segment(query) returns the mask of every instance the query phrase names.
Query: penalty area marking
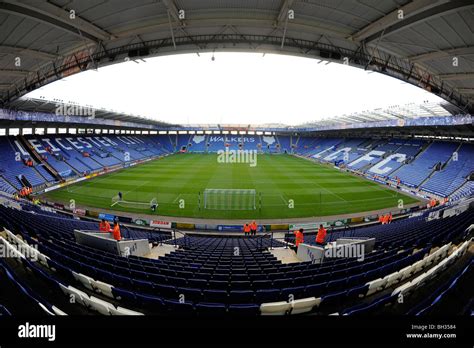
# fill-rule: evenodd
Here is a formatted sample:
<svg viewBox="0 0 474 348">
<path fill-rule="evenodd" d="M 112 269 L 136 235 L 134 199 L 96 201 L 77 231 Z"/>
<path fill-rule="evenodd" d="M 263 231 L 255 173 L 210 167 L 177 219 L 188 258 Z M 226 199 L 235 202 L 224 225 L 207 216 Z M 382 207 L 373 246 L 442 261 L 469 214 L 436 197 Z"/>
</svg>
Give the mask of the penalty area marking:
<svg viewBox="0 0 474 348">
<path fill-rule="evenodd" d="M 181 196 L 181 194 L 178 194 L 176 198 L 174 199 L 172 203 L 173 203 L 173 204 L 177 202 Z"/>
</svg>

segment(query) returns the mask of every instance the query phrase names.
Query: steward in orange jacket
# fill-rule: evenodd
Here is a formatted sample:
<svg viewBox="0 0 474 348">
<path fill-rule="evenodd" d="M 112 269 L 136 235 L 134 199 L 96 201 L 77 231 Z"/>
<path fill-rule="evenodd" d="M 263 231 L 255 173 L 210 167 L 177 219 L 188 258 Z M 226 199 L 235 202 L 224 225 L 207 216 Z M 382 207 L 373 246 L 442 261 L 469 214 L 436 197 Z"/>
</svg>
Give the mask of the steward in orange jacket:
<svg viewBox="0 0 474 348">
<path fill-rule="evenodd" d="M 116 241 L 120 241 L 122 239 L 121 236 L 119 224 L 120 223 L 116 222 L 114 223 L 113 236 Z"/>
<path fill-rule="evenodd" d="M 318 232 L 316 238 L 316 243 L 320 245 L 324 245 L 325 239 L 327 232 L 328 231 L 324 228 L 322 224 L 321 224 L 318 230 Z"/>
<path fill-rule="evenodd" d="M 104 232 L 110 232 L 111 230 L 110 224 L 108 222 L 103 219 L 102 220 L 99 225 L 99 231 Z"/>
<path fill-rule="evenodd" d="M 301 242 L 302 244 L 304 241 L 304 235 L 303 233 L 304 231 L 301 227 L 299 230 L 294 232 L 295 236 L 295 244 L 297 248 Z"/>
</svg>

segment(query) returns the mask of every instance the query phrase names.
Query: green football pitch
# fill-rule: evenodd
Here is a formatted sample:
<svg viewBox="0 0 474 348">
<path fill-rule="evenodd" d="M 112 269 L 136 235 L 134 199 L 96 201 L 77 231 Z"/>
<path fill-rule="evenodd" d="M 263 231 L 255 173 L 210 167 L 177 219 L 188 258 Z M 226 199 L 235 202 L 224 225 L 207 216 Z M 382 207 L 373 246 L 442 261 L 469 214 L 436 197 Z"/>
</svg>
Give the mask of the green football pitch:
<svg viewBox="0 0 474 348">
<path fill-rule="evenodd" d="M 241 163 L 219 163 L 217 154 L 197 154 L 189 153 L 169 156 L 88 180 L 45 194 L 46 199 L 67 204 L 74 199 L 76 206 L 169 216 L 224 219 L 277 219 L 335 215 L 369 211 L 385 208 L 396 208 L 401 202 L 405 205 L 416 202 L 414 198 L 404 195 L 362 178 L 351 175 L 333 168 L 289 155 L 258 155 L 256 167 Z M 255 205 L 236 205 L 244 210 L 233 210 L 227 205 L 213 205 L 213 210 L 204 205 L 204 193 L 205 189 L 232 189 L 255 190 Z M 158 202 L 158 208 L 155 214 L 151 212 L 150 203 L 154 198 Z M 123 195 L 123 202 L 118 202 L 115 198 L 120 191 Z M 223 202 L 240 198 L 239 197 L 222 197 Z"/>
</svg>

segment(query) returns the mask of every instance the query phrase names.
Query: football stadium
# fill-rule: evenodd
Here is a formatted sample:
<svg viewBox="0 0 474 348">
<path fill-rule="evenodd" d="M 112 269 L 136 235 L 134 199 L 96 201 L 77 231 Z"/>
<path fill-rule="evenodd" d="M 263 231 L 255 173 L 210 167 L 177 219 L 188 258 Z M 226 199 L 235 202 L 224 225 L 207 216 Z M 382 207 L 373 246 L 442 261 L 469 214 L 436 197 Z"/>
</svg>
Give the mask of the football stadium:
<svg viewBox="0 0 474 348">
<path fill-rule="evenodd" d="M 394 341 L 409 342 L 409 335 L 424 334 L 418 343 L 437 338 L 448 344 L 469 343 L 467 332 L 456 320 L 471 319 L 474 312 L 473 282 L 474 178 L 474 2 L 462 0 L 331 1 L 315 0 L 226 0 L 218 1 L 162 0 L 112 1 L 0 1 L 0 327 L 9 320 L 34 317 L 38 323 L 64 324 L 69 316 L 80 320 L 73 325 L 80 327 L 116 320 L 115 328 L 132 326 L 132 316 L 152 320 L 179 318 L 192 322 L 219 318 L 261 321 L 278 318 L 298 320 L 299 325 L 318 326 L 319 320 L 377 320 L 381 328 L 385 320 L 401 318 Z M 35 338 L 46 344 L 57 339 L 24 320 L 0 338 L 8 344 Z M 414 318 L 438 325 L 429 318 L 451 318 L 427 332 L 416 325 L 406 326 Z M 337 328 L 352 330 L 333 321 L 326 330 L 337 336 Z"/>
</svg>

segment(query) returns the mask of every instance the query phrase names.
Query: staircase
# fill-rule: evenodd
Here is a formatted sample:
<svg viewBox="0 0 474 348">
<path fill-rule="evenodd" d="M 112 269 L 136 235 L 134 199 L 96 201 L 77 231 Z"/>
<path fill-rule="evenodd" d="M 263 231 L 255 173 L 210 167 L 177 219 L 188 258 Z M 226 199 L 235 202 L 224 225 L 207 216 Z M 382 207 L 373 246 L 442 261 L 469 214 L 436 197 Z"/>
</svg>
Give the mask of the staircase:
<svg viewBox="0 0 474 348">
<path fill-rule="evenodd" d="M 28 152 L 32 159 L 37 163 L 39 163 L 43 164 L 44 168 L 52 175 L 52 177 L 59 181 L 63 180 L 62 179 L 58 172 L 46 161 L 45 162 L 41 156 L 40 156 L 26 139 L 23 135 L 19 135 L 18 134 L 17 139 L 21 146 Z M 42 176 L 38 171 L 38 175 Z"/>
<path fill-rule="evenodd" d="M 451 156 L 446 162 L 442 164 L 440 170 L 443 170 L 453 159 L 454 153 L 459 154 L 459 151 L 461 147 L 464 144 L 461 142 Z"/>
</svg>

